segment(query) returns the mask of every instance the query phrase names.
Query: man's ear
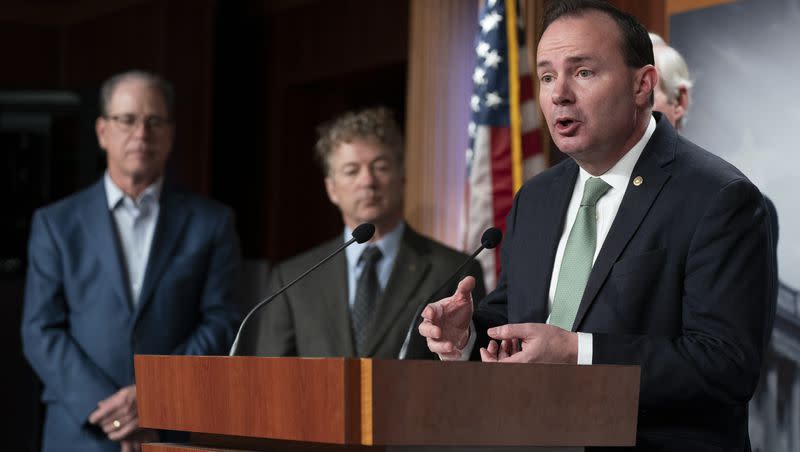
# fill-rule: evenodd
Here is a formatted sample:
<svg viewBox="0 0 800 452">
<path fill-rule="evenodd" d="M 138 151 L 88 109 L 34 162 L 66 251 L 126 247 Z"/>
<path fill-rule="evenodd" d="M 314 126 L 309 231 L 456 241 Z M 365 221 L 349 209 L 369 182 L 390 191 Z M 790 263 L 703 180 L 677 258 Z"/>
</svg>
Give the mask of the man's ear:
<svg viewBox="0 0 800 452">
<path fill-rule="evenodd" d="M 332 176 L 326 176 L 324 180 L 326 191 L 330 201 L 337 206 L 339 205 L 338 199 L 338 195 L 336 193 L 335 187 L 335 183 L 333 180 Z"/>
<path fill-rule="evenodd" d="M 645 66 L 637 70 L 635 78 L 634 94 L 636 104 L 640 106 L 645 106 L 649 105 L 650 99 L 654 92 L 659 80 L 656 68 L 652 65 L 645 65 Z"/>
<path fill-rule="evenodd" d="M 98 141 L 99 147 L 106 151 L 107 148 L 106 140 L 105 136 L 106 130 L 108 126 L 108 122 L 102 117 L 98 117 L 96 120 L 95 127 L 96 134 Z"/>
<path fill-rule="evenodd" d="M 678 88 L 678 94 L 675 100 L 675 104 L 673 108 L 675 113 L 676 122 L 680 120 L 686 113 L 688 109 L 690 100 L 689 99 L 689 94 L 688 90 L 685 85 Z"/>
</svg>

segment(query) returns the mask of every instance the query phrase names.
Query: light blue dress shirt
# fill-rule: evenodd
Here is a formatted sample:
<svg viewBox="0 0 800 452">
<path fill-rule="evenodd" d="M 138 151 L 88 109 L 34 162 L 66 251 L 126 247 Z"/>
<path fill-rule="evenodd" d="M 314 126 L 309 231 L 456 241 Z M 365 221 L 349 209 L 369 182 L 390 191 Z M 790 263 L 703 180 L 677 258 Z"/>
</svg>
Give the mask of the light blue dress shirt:
<svg viewBox="0 0 800 452">
<path fill-rule="evenodd" d="M 156 223 L 159 211 L 159 200 L 164 178 L 160 178 L 148 187 L 135 199 L 130 198 L 115 184 L 106 171 L 104 178 L 105 188 L 109 210 L 112 212 L 124 257 L 130 287 L 131 299 L 135 307 L 138 303 L 148 261 Z"/>
<path fill-rule="evenodd" d="M 402 220 L 394 229 L 377 241 L 373 243 L 354 243 L 346 249 L 347 268 L 348 280 L 348 302 L 351 309 L 353 306 L 357 281 L 364 267 L 364 263 L 358 261 L 361 255 L 368 245 L 377 246 L 381 251 L 383 257 L 377 262 L 377 270 L 378 280 L 381 290 L 384 290 L 388 282 L 395 261 L 398 254 L 403 233 L 405 228 L 405 224 Z M 344 241 L 352 239 L 352 232 L 349 228 L 345 227 L 344 234 Z"/>
</svg>

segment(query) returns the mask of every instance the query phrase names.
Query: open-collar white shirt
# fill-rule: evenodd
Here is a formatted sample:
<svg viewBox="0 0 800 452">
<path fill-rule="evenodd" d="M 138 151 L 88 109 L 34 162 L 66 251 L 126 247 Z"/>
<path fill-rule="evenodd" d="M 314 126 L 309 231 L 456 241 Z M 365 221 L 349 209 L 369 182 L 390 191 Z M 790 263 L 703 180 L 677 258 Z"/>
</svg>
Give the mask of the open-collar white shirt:
<svg viewBox="0 0 800 452">
<path fill-rule="evenodd" d="M 115 184 L 107 171 L 104 177 L 105 190 L 109 208 L 115 221 L 116 229 L 123 253 L 128 279 L 131 297 L 134 307 L 138 304 L 152 243 L 155 228 L 160 208 L 160 198 L 164 178 L 160 178 L 149 186 L 135 199 L 128 196 Z"/>
</svg>

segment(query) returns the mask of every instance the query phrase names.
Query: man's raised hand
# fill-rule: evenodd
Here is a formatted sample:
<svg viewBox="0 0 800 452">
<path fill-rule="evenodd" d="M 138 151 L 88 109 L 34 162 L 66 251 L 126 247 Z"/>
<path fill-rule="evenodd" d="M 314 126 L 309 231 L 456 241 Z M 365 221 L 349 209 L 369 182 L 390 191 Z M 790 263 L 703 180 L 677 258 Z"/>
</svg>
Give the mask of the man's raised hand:
<svg viewBox="0 0 800 452">
<path fill-rule="evenodd" d="M 453 360 L 461 357 L 463 347 L 467 344 L 469 337 L 469 327 L 473 312 L 472 292 L 476 283 L 472 276 L 468 276 L 460 281 L 454 295 L 430 304 L 422 311 L 423 322 L 419 325 L 419 333 L 426 338 L 428 347 L 432 352 L 437 353 L 442 360 Z"/>
</svg>

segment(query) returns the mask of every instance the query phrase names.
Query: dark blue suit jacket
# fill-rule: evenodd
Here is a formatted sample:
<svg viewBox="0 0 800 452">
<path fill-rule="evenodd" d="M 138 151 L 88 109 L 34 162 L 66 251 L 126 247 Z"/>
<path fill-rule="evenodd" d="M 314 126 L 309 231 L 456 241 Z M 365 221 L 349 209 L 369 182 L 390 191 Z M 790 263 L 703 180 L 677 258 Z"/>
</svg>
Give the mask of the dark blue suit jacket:
<svg viewBox="0 0 800 452">
<path fill-rule="evenodd" d="M 755 389 L 763 356 L 774 281 L 772 249 L 764 201 L 758 189 L 733 166 L 679 136 L 664 118 L 657 114 L 657 128 L 636 165 L 631 178 L 643 177 L 641 186 L 628 186 L 616 217 L 595 262 L 572 330 L 593 333 L 593 362 L 599 364 L 640 364 L 642 373 L 637 441 L 640 450 L 749 450 L 747 403 Z M 488 327 L 506 323 L 546 322 L 548 307 L 548 293 L 556 249 L 564 226 L 565 214 L 579 170 L 570 158 L 527 182 L 518 194 L 508 218 L 508 231 L 501 252 L 502 270 L 497 289 L 483 300 L 474 318 L 480 334 Z M 480 347 L 488 339 L 478 337 Z"/>
<path fill-rule="evenodd" d="M 33 217 L 22 327 L 24 353 L 44 384 L 43 400 L 47 406 L 43 450 L 118 451 L 119 445 L 108 440 L 100 430 L 87 424 L 88 417 L 100 401 L 123 387 L 134 383 L 133 354 L 224 354 L 232 339 L 239 316 L 232 302 L 240 259 L 240 254 L 231 211 L 222 205 L 194 195 L 164 189 L 139 303 L 134 307 L 112 215 L 109 210 L 102 179 L 89 188 L 36 212 Z"/>
</svg>

